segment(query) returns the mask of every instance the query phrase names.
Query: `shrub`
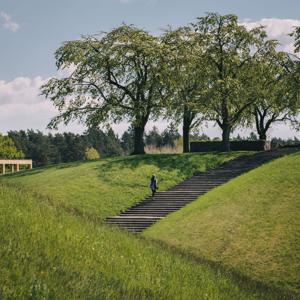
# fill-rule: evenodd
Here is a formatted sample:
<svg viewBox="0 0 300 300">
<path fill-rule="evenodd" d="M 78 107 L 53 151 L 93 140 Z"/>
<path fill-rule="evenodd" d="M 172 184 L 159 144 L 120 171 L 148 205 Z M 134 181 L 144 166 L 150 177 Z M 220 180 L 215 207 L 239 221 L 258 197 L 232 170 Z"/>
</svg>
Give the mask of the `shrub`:
<svg viewBox="0 0 300 300">
<path fill-rule="evenodd" d="M 3 137 L 0 133 L 0 158 L 5 159 L 11 159 L 24 158 L 24 156 L 23 152 L 17 150 L 17 149 L 12 139 L 8 137 L 4 136 Z"/>
<path fill-rule="evenodd" d="M 96 160 L 100 158 L 100 154 L 99 153 L 96 149 L 92 147 L 88 147 L 87 149 L 86 147 L 85 154 L 85 159 L 88 160 Z"/>
</svg>

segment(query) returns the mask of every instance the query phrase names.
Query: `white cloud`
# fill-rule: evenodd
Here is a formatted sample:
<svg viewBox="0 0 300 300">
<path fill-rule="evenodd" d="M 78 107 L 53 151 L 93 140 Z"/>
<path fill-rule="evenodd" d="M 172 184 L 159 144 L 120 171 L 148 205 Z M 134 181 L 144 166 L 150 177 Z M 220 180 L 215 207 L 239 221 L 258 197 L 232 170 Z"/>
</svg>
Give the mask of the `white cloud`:
<svg viewBox="0 0 300 300">
<path fill-rule="evenodd" d="M 20 25 L 16 22 L 12 20 L 11 16 L 6 13 L 2 11 L 0 11 L 0 16 L 2 19 L 3 23 L 3 27 L 13 32 L 15 32 L 19 30 L 20 29 Z"/>
<path fill-rule="evenodd" d="M 280 44 L 279 49 L 290 53 L 294 53 L 294 43 L 293 38 L 288 35 L 293 31 L 296 26 L 300 26 L 300 20 L 290 19 L 265 18 L 258 21 L 251 21 L 248 19 L 240 23 L 250 29 L 261 25 L 264 26 L 269 38 L 278 40 Z"/>
<path fill-rule="evenodd" d="M 46 127 L 52 117 L 56 115 L 57 111 L 49 100 L 40 95 L 40 86 L 48 80 L 40 77 L 31 78 L 27 77 L 18 77 L 11 81 L 0 81 L 0 132 L 6 132 L 10 130 L 32 129 L 37 129 L 42 131 L 46 131 Z M 72 124 L 69 127 L 61 126 L 60 131 L 67 131 L 82 132 L 84 129 L 82 125 Z"/>
</svg>

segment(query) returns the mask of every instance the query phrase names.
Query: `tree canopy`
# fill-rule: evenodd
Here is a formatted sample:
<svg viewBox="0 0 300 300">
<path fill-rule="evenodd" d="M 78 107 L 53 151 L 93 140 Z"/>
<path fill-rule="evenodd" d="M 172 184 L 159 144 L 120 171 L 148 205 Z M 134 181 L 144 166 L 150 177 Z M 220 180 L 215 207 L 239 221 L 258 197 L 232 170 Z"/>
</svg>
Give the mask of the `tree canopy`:
<svg viewBox="0 0 300 300">
<path fill-rule="evenodd" d="M 167 73 L 165 79 L 168 98 L 168 103 L 166 111 L 168 117 L 174 124 L 182 123 L 183 139 L 183 152 L 189 152 L 189 143 L 190 130 L 199 124 L 202 120 L 203 111 L 205 108 L 204 92 L 208 85 L 207 76 L 207 71 L 205 59 L 203 55 L 203 46 L 197 38 L 195 33 L 191 27 L 181 27 L 175 30 L 170 29 L 166 31 L 162 38 L 165 48 L 168 64 L 166 69 Z"/>
<path fill-rule="evenodd" d="M 222 138 L 225 151 L 230 149 L 229 139 L 231 131 L 241 120 L 244 114 L 253 103 L 253 99 L 247 98 L 247 90 L 255 74 L 251 66 L 254 59 L 266 47 L 264 40 L 266 33 L 260 26 L 249 31 L 243 26 L 238 24 L 238 18 L 234 15 L 220 15 L 216 13 L 210 13 L 203 17 L 199 18 L 193 27 L 199 38 L 205 46 L 205 51 L 204 55 L 209 68 L 209 87 L 206 94 L 207 118 L 217 123 L 222 130 Z"/>
<path fill-rule="evenodd" d="M 124 120 L 128 120 L 134 129 L 134 154 L 144 153 L 143 136 L 145 127 L 150 117 L 155 119 L 159 114 L 162 103 L 161 94 L 163 87 L 161 73 L 164 63 L 163 47 L 157 38 L 142 30 L 130 25 L 123 25 L 109 32 L 98 35 L 84 37 L 80 40 L 67 42 L 55 52 L 58 69 L 70 68 L 74 69 L 70 75 L 63 79 L 53 78 L 42 87 L 42 94 L 48 96 L 61 113 L 51 121 L 49 127 L 56 127 L 60 121 L 67 123 L 74 119 L 78 119 L 85 122 L 89 127 L 96 126 L 102 123 L 117 122 Z"/>
<path fill-rule="evenodd" d="M 252 127 L 254 124 L 261 139 L 265 139 L 267 131 L 274 122 L 289 121 L 296 129 L 299 124 L 297 117 L 299 113 L 300 60 L 298 56 L 277 50 L 277 41 L 268 39 L 267 34 L 262 26 L 249 29 L 239 23 L 236 14 L 221 15 L 217 13 L 209 13 L 203 17 L 199 17 L 195 23 L 174 29 L 169 28 L 161 36 L 155 36 L 144 30 L 131 25 L 124 24 L 110 31 L 95 35 L 84 36 L 78 40 L 65 42 L 55 53 L 57 69 L 66 69 L 70 74 L 62 78 L 52 78 L 41 88 L 42 94 L 50 99 L 60 113 L 50 121 L 48 126 L 55 129 L 60 122 L 68 123 L 74 120 L 79 120 L 87 125 L 89 132 L 93 133 L 93 128 L 127 120 L 131 128 L 122 137 L 122 144 L 126 153 L 131 150 L 133 154 L 144 154 L 145 128 L 149 120 L 156 120 L 160 117 L 166 118 L 174 124 L 182 123 L 184 153 L 189 151 L 190 131 L 205 120 L 212 121 L 219 126 L 222 132 L 223 150 L 230 150 L 230 135 L 236 127 L 246 125 Z M 295 53 L 300 52 L 300 30 L 298 26 L 291 35 L 295 38 Z"/>
<path fill-rule="evenodd" d="M 276 45 L 274 42 L 269 50 L 258 57 L 255 66 L 255 76 L 251 83 L 252 85 L 250 89 L 249 97 L 254 99 L 255 101 L 251 108 L 255 126 L 260 139 L 263 140 L 267 140 L 267 132 L 274 123 L 285 122 L 297 128 L 299 124 L 298 118 L 299 108 L 299 98 L 293 91 L 292 83 L 295 79 L 295 75 L 294 71 L 295 65 L 286 52 L 277 52 L 275 49 Z M 249 114 L 250 120 L 250 127 L 253 122 L 251 118 L 251 114 Z"/>
</svg>

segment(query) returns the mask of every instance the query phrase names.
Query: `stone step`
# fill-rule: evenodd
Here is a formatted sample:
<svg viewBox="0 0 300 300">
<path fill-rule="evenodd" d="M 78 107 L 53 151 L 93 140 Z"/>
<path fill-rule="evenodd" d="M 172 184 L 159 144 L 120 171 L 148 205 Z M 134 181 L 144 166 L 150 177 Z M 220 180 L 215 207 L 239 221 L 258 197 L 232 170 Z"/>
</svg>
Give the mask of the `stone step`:
<svg viewBox="0 0 300 300">
<path fill-rule="evenodd" d="M 121 213 L 121 216 L 130 215 L 141 214 L 145 212 L 151 212 L 155 213 L 158 212 L 160 213 L 170 211 L 174 211 L 180 209 L 186 205 L 180 205 L 182 206 L 174 207 L 163 207 L 157 208 L 159 207 L 152 207 L 142 208 L 126 211 L 128 212 Z"/>
<path fill-rule="evenodd" d="M 126 212 L 121 214 L 122 216 L 132 214 L 138 214 L 138 213 L 142 215 L 144 212 L 156 213 L 161 213 L 166 212 L 173 211 L 177 209 L 180 209 L 180 207 L 176 208 L 154 208 L 148 207 L 150 208 L 142 208 L 136 209 L 129 211 Z"/>
<path fill-rule="evenodd" d="M 141 211 L 143 210 L 136 212 L 130 212 L 122 214 L 122 216 L 134 216 L 137 212 L 139 215 L 150 216 L 158 216 L 163 217 L 170 213 L 174 212 L 181 209 L 182 207 L 179 208 L 167 210 L 147 210 Z"/>
<path fill-rule="evenodd" d="M 136 207 L 126 211 L 122 212 L 122 214 L 126 213 L 130 211 L 137 211 L 145 209 L 158 209 L 162 210 L 163 209 L 174 209 L 179 208 L 190 203 L 191 202 L 185 202 L 176 204 L 171 205 L 173 204 L 154 205 L 148 206 L 148 205 Z"/>
<path fill-rule="evenodd" d="M 171 199 L 158 200 L 154 200 L 148 203 L 141 203 L 130 208 L 131 209 L 146 206 L 155 206 L 172 205 L 180 205 L 192 202 L 193 201 L 198 198 L 196 197 L 192 198 L 194 199 L 175 199 L 177 200 L 170 198 Z"/>
</svg>

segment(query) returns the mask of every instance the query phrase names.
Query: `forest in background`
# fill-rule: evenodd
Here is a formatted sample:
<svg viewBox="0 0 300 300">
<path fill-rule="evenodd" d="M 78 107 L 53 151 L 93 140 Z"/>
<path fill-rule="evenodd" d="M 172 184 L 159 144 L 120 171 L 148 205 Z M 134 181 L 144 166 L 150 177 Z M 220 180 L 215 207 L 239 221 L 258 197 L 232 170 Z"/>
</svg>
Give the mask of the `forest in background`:
<svg viewBox="0 0 300 300">
<path fill-rule="evenodd" d="M 51 134 L 45 134 L 40 131 L 31 130 L 9 131 L 7 136 L 0 135 L 0 158 L 4 159 L 23 158 L 28 158 L 32 159 L 35 166 L 54 164 L 84 160 L 90 160 L 113 156 L 128 155 L 132 154 L 134 142 L 134 134 L 133 130 L 130 126 L 120 137 L 110 128 L 103 130 L 96 128 L 89 129 L 82 134 L 75 134 L 70 132 Z M 183 147 L 182 137 L 178 131 L 174 126 L 171 125 L 161 132 L 155 126 L 144 135 L 144 143 L 147 153 L 182 153 Z M 271 145 L 274 147 L 299 144 L 300 140 L 296 137 L 287 139 L 277 138 L 276 137 L 271 140 Z M 202 132 L 195 131 L 191 133 L 191 141 L 217 141 L 221 139 L 216 137 L 212 138 Z M 231 139 L 238 141 L 247 140 L 258 141 L 258 136 L 252 131 L 248 137 L 241 137 L 239 134 Z"/>
</svg>

